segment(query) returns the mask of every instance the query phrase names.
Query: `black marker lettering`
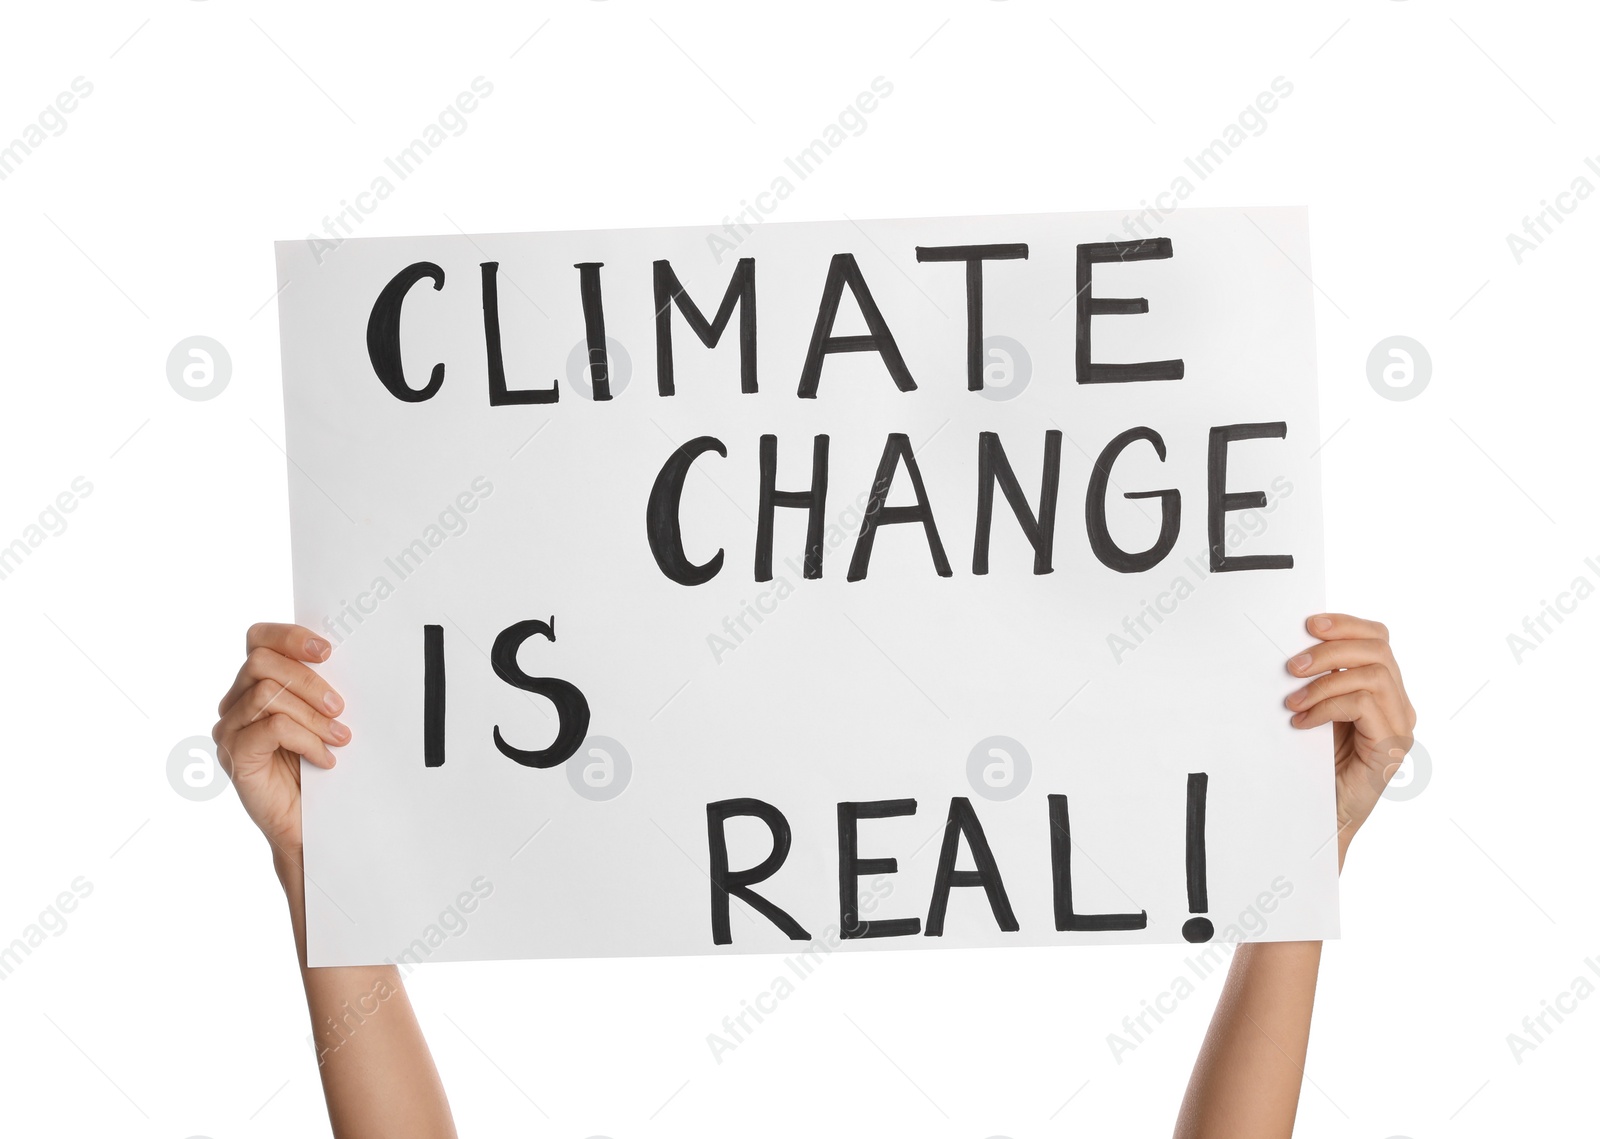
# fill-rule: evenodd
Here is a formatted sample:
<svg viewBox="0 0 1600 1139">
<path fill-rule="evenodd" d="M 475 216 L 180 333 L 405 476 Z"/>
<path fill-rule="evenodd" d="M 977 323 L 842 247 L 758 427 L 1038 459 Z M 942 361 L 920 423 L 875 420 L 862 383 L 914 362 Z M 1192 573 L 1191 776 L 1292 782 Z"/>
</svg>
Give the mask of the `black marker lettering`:
<svg viewBox="0 0 1600 1139">
<path fill-rule="evenodd" d="M 671 455 L 656 478 L 647 505 L 646 532 L 651 551 L 659 567 L 668 578 L 686 586 L 700 585 L 714 578 L 723 565 L 724 551 L 719 548 L 716 554 L 704 564 L 696 565 L 689 561 L 683 547 L 679 507 L 685 479 L 694 460 L 705 451 L 714 451 L 722 457 L 727 455 L 726 447 L 714 437 L 702 436 L 685 443 Z"/>
<path fill-rule="evenodd" d="M 1051 573 L 1054 529 L 1059 482 L 1062 431 L 1046 430 L 1045 446 L 1038 518 L 1032 512 L 1006 456 L 998 435 L 992 432 L 981 432 L 979 436 L 978 498 L 972 569 L 975 576 L 989 573 L 989 553 L 995 483 L 999 483 L 1016 518 L 1035 553 L 1033 573 L 1039 575 Z"/>
<path fill-rule="evenodd" d="M 920 473 L 907 434 L 894 433 L 888 436 L 869 498 L 847 576 L 848 582 L 866 578 L 877 529 L 880 525 L 915 522 L 922 522 L 936 571 L 940 577 L 951 577 L 952 572 L 936 527 Z M 897 467 L 903 460 L 916 497 L 916 505 L 891 507 L 885 505 Z"/>
<path fill-rule="evenodd" d="M 760 438 L 760 487 L 754 573 L 756 582 L 771 581 L 775 509 L 779 507 L 807 509 L 808 518 L 803 570 L 803 578 L 818 579 L 822 576 L 824 517 L 828 480 L 829 435 L 817 435 L 814 439 L 811 485 L 808 491 L 780 491 L 776 489 L 777 437 L 768 433 Z"/>
<path fill-rule="evenodd" d="M 982 342 L 983 338 L 983 278 L 982 265 L 984 260 L 1026 259 L 1029 247 L 1024 243 L 960 246 L 916 247 L 917 262 L 939 262 L 962 261 L 966 266 L 968 332 L 967 337 L 967 358 L 968 390 L 980 392 L 983 388 Z"/>
<path fill-rule="evenodd" d="M 810 935 L 786 912 L 749 888 L 771 877 L 783 864 L 791 846 L 791 831 L 787 820 L 775 806 L 753 798 L 738 798 L 707 804 L 713 943 L 718 945 L 731 944 L 729 895 L 736 896 L 767 918 L 792 940 L 810 940 Z M 752 816 L 764 821 L 772 835 L 773 846 L 767 857 L 755 867 L 740 871 L 729 871 L 725 821 L 733 816 Z"/>
<path fill-rule="evenodd" d="M 424 724 L 423 738 L 425 767 L 441 767 L 446 760 L 445 747 L 446 681 L 442 625 L 424 625 L 424 698 L 423 702 Z"/>
<path fill-rule="evenodd" d="M 1058 931 L 1100 932 L 1145 929 L 1148 921 L 1147 912 L 1098 914 L 1077 914 L 1073 908 L 1071 865 L 1071 841 L 1068 800 L 1065 795 L 1052 794 L 1048 796 L 1055 926 Z"/>
<path fill-rule="evenodd" d="M 1187 787 L 1186 836 L 1186 883 L 1190 913 L 1202 914 L 1209 909 L 1207 885 L 1207 867 L 1205 837 L 1208 778 L 1207 773 L 1189 773 Z M 1214 933 L 1213 923 L 1207 918 L 1201 916 L 1188 919 L 1181 929 L 1185 940 L 1194 943 L 1209 941 Z"/>
<path fill-rule="evenodd" d="M 1270 438 L 1286 438 L 1286 422 L 1217 425 L 1210 430 L 1208 456 L 1208 540 L 1211 572 L 1222 572 L 1293 568 L 1293 555 L 1258 555 L 1228 556 L 1225 551 L 1224 533 L 1226 512 L 1244 509 L 1260 509 L 1267 505 L 1266 495 L 1262 490 L 1230 493 L 1226 491 L 1228 446 L 1231 441 Z"/>
<path fill-rule="evenodd" d="M 554 616 L 549 621 L 525 620 L 507 627 L 496 638 L 490 653 L 492 667 L 498 677 L 515 688 L 546 697 L 555 706 L 558 716 L 558 730 L 555 740 L 545 749 L 527 750 L 514 747 L 505 741 L 497 724 L 493 730 L 494 743 L 504 755 L 525 766 L 542 769 L 557 766 L 576 753 L 586 735 L 590 720 L 590 710 L 583 693 L 574 685 L 563 679 L 530 676 L 522 670 L 517 661 L 517 653 L 522 644 L 533 636 L 540 636 L 555 642 Z"/>
<path fill-rule="evenodd" d="M 656 260 L 653 266 L 658 391 L 661 396 L 675 395 L 674 366 L 672 344 L 672 307 L 674 302 L 690 328 L 707 348 L 715 348 L 730 320 L 735 304 L 740 308 L 739 344 L 741 393 L 757 392 L 757 341 L 755 263 L 754 258 L 740 258 L 714 319 L 710 323 L 687 293 L 667 260 Z"/>
<path fill-rule="evenodd" d="M 509 390 L 506 383 L 503 359 L 499 314 L 497 283 L 498 262 L 485 262 L 480 265 L 482 286 L 483 314 L 489 388 L 489 401 L 491 406 L 552 403 L 559 400 L 559 387 L 555 383 L 548 389 Z"/>
<path fill-rule="evenodd" d="M 1079 384 L 1179 380 L 1185 375 L 1182 359 L 1118 364 L 1091 362 L 1091 321 L 1093 316 L 1149 313 L 1148 300 L 1143 298 L 1095 298 L 1092 292 L 1092 268 L 1094 264 L 1172 258 L 1171 239 L 1157 238 L 1142 241 L 1090 243 L 1077 245 L 1076 379 Z"/>
<path fill-rule="evenodd" d="M 586 342 L 593 398 L 596 402 L 610 400 L 608 361 L 600 276 L 601 262 L 575 263 L 580 273 L 580 295 L 585 322 Z"/>
<path fill-rule="evenodd" d="M 866 875 L 893 874 L 897 872 L 897 861 L 894 857 L 858 858 L 857 820 L 914 815 L 916 808 L 915 799 L 902 799 L 864 802 L 842 802 L 837 805 L 839 865 L 840 937 L 846 939 L 855 939 L 915 935 L 920 930 L 920 918 L 864 920 L 860 918 L 858 900 L 859 878 Z"/>
<path fill-rule="evenodd" d="M 1105 501 L 1112 468 L 1121 452 L 1137 439 L 1151 443 L 1162 463 L 1166 460 L 1166 447 L 1161 435 L 1149 427 L 1134 427 L 1118 435 L 1104 448 L 1091 473 L 1086 498 L 1086 525 L 1091 547 L 1097 558 L 1106 566 L 1122 573 L 1142 572 L 1155 566 L 1169 553 L 1177 541 L 1181 519 L 1181 494 L 1175 489 L 1123 493 L 1125 499 L 1161 498 L 1162 506 L 1160 531 L 1154 544 L 1145 551 L 1130 553 L 1117 546 L 1109 534 Z"/>
<path fill-rule="evenodd" d="M 830 265 L 816 322 L 803 368 L 798 391 L 799 398 L 816 398 L 824 356 L 838 352 L 874 351 L 879 354 L 899 390 L 910 391 L 916 388 L 895 341 L 862 277 L 854 256 L 848 252 L 834 255 Z M 833 336 L 832 331 L 843 289 L 847 283 L 850 288 L 869 330 L 866 336 Z"/>
<path fill-rule="evenodd" d="M 406 295 L 415 283 L 425 278 L 432 279 L 435 292 L 442 289 L 445 277 L 443 269 L 430 262 L 417 262 L 400 271 L 382 290 L 371 311 L 367 329 L 367 344 L 370 361 L 376 375 L 393 396 L 405 402 L 422 402 L 434 396 L 443 384 L 445 365 L 441 362 L 434 365 L 428 385 L 420 389 L 410 389 L 404 379 L 400 339 L 401 312 Z"/>
<path fill-rule="evenodd" d="M 954 797 L 951 802 L 925 929 L 926 936 L 942 936 L 951 887 L 983 886 L 998 927 L 1007 932 L 1017 931 L 1019 926 L 1011 907 L 996 862 L 970 800 L 964 797 Z M 954 868 L 961 836 L 966 838 L 976 869 L 968 871 Z"/>
</svg>

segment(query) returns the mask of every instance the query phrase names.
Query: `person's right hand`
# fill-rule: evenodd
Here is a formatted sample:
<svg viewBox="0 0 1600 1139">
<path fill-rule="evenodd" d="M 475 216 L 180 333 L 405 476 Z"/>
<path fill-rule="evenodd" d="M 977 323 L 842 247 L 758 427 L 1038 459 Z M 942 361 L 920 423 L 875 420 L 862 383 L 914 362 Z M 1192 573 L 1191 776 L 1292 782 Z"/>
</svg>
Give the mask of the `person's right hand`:
<svg viewBox="0 0 1600 1139">
<path fill-rule="evenodd" d="M 298 862 L 302 841 L 300 798 L 300 757 L 324 769 L 336 764 L 330 747 L 349 743 L 350 730 L 334 718 L 344 707 L 342 698 L 304 662 L 319 663 L 328 657 L 332 646 L 302 626 L 262 623 L 247 630 L 247 659 L 218 706 L 219 719 L 212 732 L 219 758 L 249 815 L 276 849 Z"/>
</svg>

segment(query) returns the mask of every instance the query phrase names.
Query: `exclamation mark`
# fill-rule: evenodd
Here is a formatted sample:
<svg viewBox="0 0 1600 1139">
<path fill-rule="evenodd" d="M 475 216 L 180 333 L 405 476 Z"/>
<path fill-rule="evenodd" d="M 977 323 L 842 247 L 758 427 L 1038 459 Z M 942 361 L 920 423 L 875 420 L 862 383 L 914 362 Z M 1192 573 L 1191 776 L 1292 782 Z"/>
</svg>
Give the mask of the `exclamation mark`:
<svg viewBox="0 0 1600 1139">
<path fill-rule="evenodd" d="M 1188 792 L 1186 834 L 1186 866 L 1188 906 L 1191 913 L 1203 914 L 1209 909 L 1207 890 L 1207 872 L 1205 838 L 1206 801 L 1208 778 L 1207 773 L 1190 773 L 1188 777 Z M 1183 937 L 1190 943 L 1206 942 L 1212 938 L 1214 931 L 1213 923 L 1205 916 L 1195 916 L 1186 921 L 1182 928 Z"/>
</svg>

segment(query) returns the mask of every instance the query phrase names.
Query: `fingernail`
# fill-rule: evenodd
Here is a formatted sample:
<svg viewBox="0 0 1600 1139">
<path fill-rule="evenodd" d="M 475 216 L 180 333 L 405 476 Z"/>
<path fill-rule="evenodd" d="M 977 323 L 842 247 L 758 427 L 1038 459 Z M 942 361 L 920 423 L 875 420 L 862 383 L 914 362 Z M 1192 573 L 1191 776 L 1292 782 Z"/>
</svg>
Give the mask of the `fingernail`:
<svg viewBox="0 0 1600 1139">
<path fill-rule="evenodd" d="M 330 691 L 324 694 L 323 701 L 324 705 L 328 712 L 332 714 L 337 714 L 341 711 L 343 706 L 341 698 L 334 692 Z"/>
<path fill-rule="evenodd" d="M 1397 759 L 1403 759 L 1407 753 L 1404 749 L 1397 747 L 1389 749 L 1388 753 L 1389 757 Z"/>
<path fill-rule="evenodd" d="M 1325 632 L 1329 630 L 1333 627 L 1333 622 L 1330 618 L 1323 616 L 1313 617 L 1312 624 L 1313 629 L 1318 632 Z"/>
<path fill-rule="evenodd" d="M 330 733 L 336 741 L 343 742 L 348 740 L 350 736 L 350 732 L 349 728 L 336 720 L 330 723 Z"/>
<path fill-rule="evenodd" d="M 1303 719 L 1304 713 L 1297 713 L 1292 716 L 1290 722 L 1292 726 L 1299 727 Z"/>
<path fill-rule="evenodd" d="M 1309 690 L 1308 688 L 1302 688 L 1289 695 L 1285 702 L 1287 706 L 1294 708 L 1303 702 Z"/>
<path fill-rule="evenodd" d="M 1295 671 L 1300 671 L 1309 667 L 1312 662 L 1312 657 L 1310 653 L 1303 653 L 1291 659 L 1289 663 L 1291 669 Z"/>
<path fill-rule="evenodd" d="M 307 653 L 314 658 L 319 660 L 326 655 L 329 650 L 329 645 L 323 640 L 316 638 L 309 638 L 306 643 L 305 648 Z"/>
</svg>

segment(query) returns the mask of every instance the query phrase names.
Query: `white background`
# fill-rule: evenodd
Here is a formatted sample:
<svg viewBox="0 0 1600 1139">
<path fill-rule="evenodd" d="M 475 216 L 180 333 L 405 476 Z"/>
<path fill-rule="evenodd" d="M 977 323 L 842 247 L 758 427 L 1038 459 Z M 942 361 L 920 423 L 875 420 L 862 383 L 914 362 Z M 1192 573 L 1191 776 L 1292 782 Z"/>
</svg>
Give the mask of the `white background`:
<svg viewBox="0 0 1600 1139">
<path fill-rule="evenodd" d="M 1582 173 L 1597 134 L 1584 10 L 1397 3 L 1071 9 L 1012 2 L 951 5 L 655 6 L 610 2 L 516 10 L 169 3 L 9 12 L 0 139 L 20 131 L 80 74 L 95 90 L 0 186 L 8 410 L 0 537 L 10 540 L 79 475 L 95 490 L 1 588 L 11 724 L 0 843 L 0 939 L 16 936 L 78 875 L 95 886 L 68 924 L 0 984 L 6 1129 L 29 1134 L 304 1135 L 325 1127 L 282 905 L 263 844 L 229 797 L 192 803 L 168 786 L 165 758 L 177 740 L 207 733 L 249 622 L 291 612 L 271 240 L 314 231 L 480 74 L 495 94 L 363 226 L 383 234 L 680 224 L 731 215 L 880 74 L 896 91 L 780 210 L 785 220 L 1129 208 L 1161 191 L 1279 74 L 1295 91 L 1190 197 L 1188 205 L 1310 204 L 1315 246 L 1331 602 L 1391 625 L 1433 770 L 1416 797 L 1383 803 L 1355 844 L 1343 883 L 1343 941 L 1327 948 L 1302 1105 L 1302 1133 L 1362 1137 L 1572 1132 L 1588 1109 L 1600 1003 L 1590 998 L 1518 1065 L 1505 1036 L 1566 988 L 1600 944 L 1592 902 L 1594 748 L 1567 718 L 1592 699 L 1594 598 L 1517 664 L 1505 639 L 1600 554 L 1592 516 L 1594 199 L 1517 264 L 1505 238 Z M 431 966 L 409 981 L 464 1133 L 570 1136 L 896 1130 L 932 1135 L 1158 1134 L 1168 1128 L 1220 981 L 1208 982 L 1118 1064 L 1105 1037 L 1172 984 L 1187 947 L 870 956 L 832 960 L 718 1066 L 704 1037 L 771 983 L 770 958 Z M 180 399 L 164 374 L 169 349 L 197 332 L 224 343 L 234 363 L 230 386 L 209 402 Z M 1427 346 L 1434 376 L 1416 399 L 1388 401 L 1367 383 L 1368 352 L 1395 333 Z"/>
</svg>

